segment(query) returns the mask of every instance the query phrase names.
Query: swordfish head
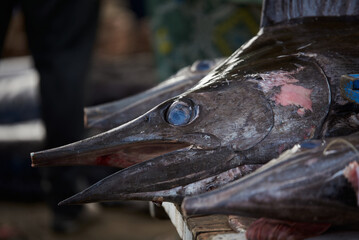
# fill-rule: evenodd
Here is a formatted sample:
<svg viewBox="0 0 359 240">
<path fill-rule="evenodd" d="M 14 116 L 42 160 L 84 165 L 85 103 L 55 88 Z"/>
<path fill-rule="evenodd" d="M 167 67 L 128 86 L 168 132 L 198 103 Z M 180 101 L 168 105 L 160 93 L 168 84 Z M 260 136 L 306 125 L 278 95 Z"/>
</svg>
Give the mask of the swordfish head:
<svg viewBox="0 0 359 240">
<path fill-rule="evenodd" d="M 60 165 L 106 165 L 124 168 L 164 154 L 175 150 L 187 148 L 188 153 L 191 149 L 198 150 L 209 150 L 226 147 L 234 152 L 249 149 L 265 138 L 273 126 L 273 114 L 271 106 L 261 91 L 252 88 L 243 83 L 235 83 L 215 88 L 210 87 L 199 88 L 164 102 L 141 116 L 123 125 L 98 135 L 69 145 L 32 154 L 33 166 Z M 231 87 L 235 84 L 240 86 Z"/>
<path fill-rule="evenodd" d="M 109 131 L 88 139 L 65 146 L 32 154 L 33 166 L 66 165 L 108 165 L 123 168 L 129 167 L 107 178 L 76 198 L 71 202 L 82 202 L 123 199 L 133 199 L 179 201 L 186 195 L 202 192 L 218 186 L 215 184 L 223 184 L 254 170 L 258 166 L 249 163 L 241 151 L 251 148 L 266 137 L 273 127 L 273 113 L 270 104 L 260 91 L 238 82 L 239 87 L 232 87 L 227 84 L 215 88 L 207 87 L 196 89 L 164 102 L 136 119 Z M 217 181 L 213 178 L 221 173 L 225 173 Z M 190 184 L 199 181 L 199 185 L 195 186 Z M 163 192 L 177 188 L 175 191 Z"/>
<path fill-rule="evenodd" d="M 136 199 L 160 201 L 181 201 L 184 196 L 196 194 L 216 188 L 252 171 L 259 165 L 267 162 L 295 144 L 305 139 L 318 137 L 330 106 L 330 90 L 326 76 L 314 57 L 320 54 L 312 51 L 321 49 L 307 43 L 313 36 L 313 32 L 305 33 L 302 37 L 286 44 L 287 34 L 294 30 L 289 28 L 277 33 L 275 42 L 271 33 L 261 32 L 247 44 L 243 46 L 229 58 L 212 71 L 195 86 L 183 93 L 160 104 L 141 116 L 116 128 L 91 138 L 65 146 L 32 154 L 33 166 L 60 165 L 107 165 L 122 168 L 130 167 L 104 179 L 64 203 L 78 203 L 109 200 Z"/>
</svg>

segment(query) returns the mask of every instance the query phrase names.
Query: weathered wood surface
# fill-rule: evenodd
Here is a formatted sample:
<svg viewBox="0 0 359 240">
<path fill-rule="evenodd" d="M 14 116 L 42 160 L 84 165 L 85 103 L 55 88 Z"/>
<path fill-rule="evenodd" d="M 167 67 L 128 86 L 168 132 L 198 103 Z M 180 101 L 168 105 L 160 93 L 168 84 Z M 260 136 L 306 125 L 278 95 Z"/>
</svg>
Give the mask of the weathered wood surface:
<svg viewBox="0 0 359 240">
<path fill-rule="evenodd" d="M 228 216 L 222 215 L 216 215 L 197 217 L 192 217 L 185 219 L 180 212 L 180 208 L 176 205 L 171 203 L 166 202 L 162 205 L 169 216 L 179 235 L 183 240 L 189 240 L 222 239 L 220 240 L 232 239 L 245 240 L 245 236 L 244 232 L 240 233 L 234 232 L 230 227 L 228 221 Z"/>
<path fill-rule="evenodd" d="M 186 222 L 190 230 L 194 236 L 197 236 L 202 233 L 207 233 L 228 232 L 233 232 L 229 225 L 228 224 L 228 217 L 224 215 L 209 215 L 211 216 L 194 217 L 186 219 Z"/>
<path fill-rule="evenodd" d="M 214 215 L 199 217 L 191 217 L 186 219 L 182 216 L 180 208 L 176 205 L 172 203 L 164 202 L 163 206 L 165 210 L 169 216 L 179 235 L 183 240 L 246 240 L 245 234 L 245 230 L 238 233 L 233 231 L 230 227 L 228 221 L 228 216 L 222 215 Z M 320 236 L 309 238 L 306 240 L 335 240 L 339 239 L 348 240 L 355 240 L 359 239 L 359 230 L 352 230 L 352 227 L 348 227 L 348 229 L 336 229 L 330 230 L 326 233 Z"/>
</svg>

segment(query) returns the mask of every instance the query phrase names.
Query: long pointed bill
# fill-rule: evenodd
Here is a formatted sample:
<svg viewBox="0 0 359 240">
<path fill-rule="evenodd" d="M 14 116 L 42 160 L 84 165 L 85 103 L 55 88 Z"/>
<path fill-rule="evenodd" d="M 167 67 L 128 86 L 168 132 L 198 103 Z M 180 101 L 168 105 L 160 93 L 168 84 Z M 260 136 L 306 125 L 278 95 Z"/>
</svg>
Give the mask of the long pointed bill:
<svg viewBox="0 0 359 240">
<path fill-rule="evenodd" d="M 60 147 L 43 151 L 37 152 L 31 154 L 32 162 L 32 166 L 49 166 L 82 165 L 103 165 L 124 168 L 166 153 L 189 146 L 190 144 L 174 138 L 164 136 L 161 132 L 156 132 L 156 128 L 149 126 L 148 119 L 148 115 L 144 116 L 117 128 L 87 139 Z"/>
<path fill-rule="evenodd" d="M 321 145 L 314 142 L 312 146 L 318 145 L 312 149 L 298 149 L 298 146 L 290 150 L 257 171 L 220 189 L 197 196 L 185 198 L 182 205 L 182 209 L 186 215 L 220 214 L 228 214 L 255 217 L 264 217 L 295 221 L 339 223 L 358 221 L 359 217 L 359 209 L 355 193 L 358 192 L 358 177 L 354 179 L 354 189 L 350 184 L 351 180 L 344 174 L 344 169 L 352 162 L 358 160 L 358 155 L 359 141 L 359 134 L 355 134 L 348 137 L 328 139 L 327 144 Z M 355 177 L 359 173 L 359 169 L 355 169 Z"/>
<path fill-rule="evenodd" d="M 228 148 L 220 148 L 213 150 L 207 150 L 185 149 L 169 153 L 164 155 L 130 167 L 120 171 L 100 181 L 87 189 L 65 200 L 60 204 L 74 204 L 103 201 L 132 200 L 147 200 L 160 202 L 164 201 L 179 202 L 186 196 L 201 193 L 218 187 L 235 180 L 255 170 L 259 165 L 253 165 L 241 166 L 243 157 L 236 154 Z"/>
</svg>

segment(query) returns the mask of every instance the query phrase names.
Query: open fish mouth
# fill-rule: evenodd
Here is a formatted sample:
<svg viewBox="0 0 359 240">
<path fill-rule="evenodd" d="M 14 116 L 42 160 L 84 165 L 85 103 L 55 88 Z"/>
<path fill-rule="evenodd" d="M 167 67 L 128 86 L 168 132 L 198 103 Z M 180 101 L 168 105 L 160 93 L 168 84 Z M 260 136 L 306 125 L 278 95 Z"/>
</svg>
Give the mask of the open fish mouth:
<svg viewBox="0 0 359 240">
<path fill-rule="evenodd" d="M 112 167 L 125 168 L 144 161 L 148 160 L 166 153 L 187 147 L 190 144 L 186 143 L 173 141 L 152 140 L 129 143 L 119 143 L 113 146 L 102 147 L 101 143 L 97 143 L 99 139 L 95 138 L 91 138 L 57 148 L 36 152 L 31 154 L 32 162 L 33 167 L 53 166 L 96 165 L 110 166 Z"/>
<path fill-rule="evenodd" d="M 213 137 L 202 134 L 198 134 L 194 136 L 186 134 L 180 135 L 176 130 L 168 126 L 163 120 L 163 108 L 168 106 L 160 106 L 134 120 L 113 129 L 92 137 L 67 145 L 39 152 L 31 153 L 32 162 L 32 166 L 53 166 L 76 165 L 101 165 L 125 168 L 130 166 L 179 149 L 185 148 L 191 145 L 195 145 L 201 148 L 210 148 L 218 145 Z M 203 139 L 209 139 L 209 141 L 200 141 Z"/>
<path fill-rule="evenodd" d="M 258 168 L 259 164 L 248 164 L 244 155 L 227 146 L 221 146 L 220 140 L 212 134 L 197 132 L 185 132 L 163 121 L 164 109 L 168 109 L 169 103 L 164 103 L 138 118 L 119 127 L 84 140 L 60 147 L 30 154 L 33 166 L 96 165 L 112 166 L 124 169 L 102 180 L 78 194 L 62 202 L 62 204 L 74 204 L 103 201 L 130 200 L 141 200 L 181 202 L 184 197 L 213 189 L 223 185 L 251 172 Z"/>
<path fill-rule="evenodd" d="M 192 90 L 187 93 L 166 101 L 137 118 L 118 127 L 90 138 L 68 145 L 31 154 L 33 166 L 86 165 L 103 165 L 121 168 L 126 168 L 106 178 L 62 204 L 123 200 L 127 199 L 180 202 L 185 196 L 196 194 L 214 189 L 253 171 L 264 162 L 250 162 L 242 152 L 254 146 L 265 138 L 271 130 L 273 125 L 273 115 L 272 108 L 259 90 L 247 87 L 242 83 L 238 83 L 241 87 L 230 88 L 227 84 L 214 91 L 207 87 L 203 89 Z M 223 104 L 231 104 L 241 111 L 240 116 L 229 107 L 223 108 Z M 229 93 L 236 96 L 237 100 L 229 103 L 227 97 Z M 209 99 L 217 98 L 215 104 L 209 104 Z M 248 92 L 254 92 L 249 99 L 245 97 Z M 254 103 L 257 107 L 248 111 Z M 247 129 L 251 130 L 251 134 L 247 134 Z"/>
<path fill-rule="evenodd" d="M 133 135 L 116 142 L 120 135 L 121 127 L 88 139 L 58 148 L 32 153 L 33 166 L 76 165 L 104 165 L 125 168 L 109 176 L 70 198 L 65 200 L 59 204 L 78 204 L 103 201 L 132 200 L 146 200 L 158 202 L 167 201 L 180 203 L 185 196 L 189 196 L 211 190 L 233 181 L 257 169 L 261 164 L 249 164 L 244 156 L 228 147 L 222 147 L 215 141 L 215 137 L 199 134 L 197 139 L 208 139 L 200 145 L 195 144 L 196 136 L 183 136 L 181 140 L 164 139 L 154 135 L 147 136 L 143 134 L 139 137 Z M 193 139 L 192 143 L 185 139 Z M 135 122 L 128 125 L 138 124 Z M 126 124 L 125 128 L 130 128 Z"/>
</svg>

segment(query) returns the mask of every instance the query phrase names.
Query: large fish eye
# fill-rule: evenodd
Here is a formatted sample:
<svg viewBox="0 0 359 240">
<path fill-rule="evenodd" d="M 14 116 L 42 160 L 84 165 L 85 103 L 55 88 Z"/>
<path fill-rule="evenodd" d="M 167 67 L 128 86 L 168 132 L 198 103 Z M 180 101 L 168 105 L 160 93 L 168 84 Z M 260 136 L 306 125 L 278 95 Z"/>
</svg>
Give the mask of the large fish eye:
<svg viewBox="0 0 359 240">
<path fill-rule="evenodd" d="M 199 60 L 195 62 L 194 62 L 190 68 L 192 72 L 203 72 L 210 71 L 215 65 L 215 61 L 211 60 Z"/>
<path fill-rule="evenodd" d="M 172 125 L 177 126 L 183 126 L 189 123 L 195 118 L 196 114 L 196 110 L 192 103 L 192 102 L 183 101 L 179 100 L 172 103 L 167 110 L 166 115 L 166 121 Z"/>
</svg>

